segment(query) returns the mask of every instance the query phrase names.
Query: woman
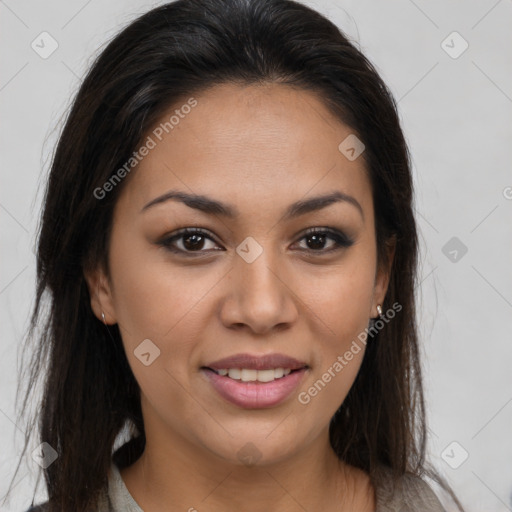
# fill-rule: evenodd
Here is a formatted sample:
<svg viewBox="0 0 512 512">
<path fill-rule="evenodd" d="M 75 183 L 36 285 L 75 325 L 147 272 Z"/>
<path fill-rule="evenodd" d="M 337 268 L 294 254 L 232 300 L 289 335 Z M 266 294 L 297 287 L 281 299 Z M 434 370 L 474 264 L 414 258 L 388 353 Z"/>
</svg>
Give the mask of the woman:
<svg viewBox="0 0 512 512">
<path fill-rule="evenodd" d="M 60 511 L 259 510 L 389 511 L 400 510 L 442 511 L 442 505 L 421 475 L 429 475 L 459 501 L 425 461 L 426 427 L 415 313 L 417 238 L 408 152 L 391 95 L 371 64 L 330 21 L 303 5 L 287 0 L 180 0 L 149 11 L 115 37 L 92 66 L 75 99 L 54 156 L 45 200 L 38 249 L 38 287 L 30 334 L 37 342 L 28 391 L 44 368 L 46 380 L 39 421 L 40 463 L 44 470 L 49 502 L 30 510 Z M 43 335 L 35 337 L 45 291 L 50 293 L 50 306 Z"/>
</svg>

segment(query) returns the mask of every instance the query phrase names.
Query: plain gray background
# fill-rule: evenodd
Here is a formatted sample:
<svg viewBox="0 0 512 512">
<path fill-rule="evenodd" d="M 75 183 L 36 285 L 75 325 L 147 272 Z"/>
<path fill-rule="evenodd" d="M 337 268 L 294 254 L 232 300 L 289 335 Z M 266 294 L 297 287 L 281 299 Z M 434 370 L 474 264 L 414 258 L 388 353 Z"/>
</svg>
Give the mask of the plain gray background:
<svg viewBox="0 0 512 512">
<path fill-rule="evenodd" d="M 429 454 L 434 464 L 449 481 L 469 512 L 512 511 L 512 282 L 512 174 L 511 170 L 512 112 L 512 0 L 450 1 L 399 0 L 387 1 L 315 1 L 304 2 L 329 16 L 360 48 L 375 65 L 397 99 L 404 130 L 412 153 L 416 195 L 416 207 L 422 247 L 419 319 L 423 347 L 429 427 Z M 137 16 L 159 4 L 137 0 L 31 1 L 0 0 L 0 38 L 1 174 L 0 205 L 1 247 L 0 292 L 1 311 L 0 378 L 0 501 L 7 490 L 20 450 L 25 425 L 16 425 L 14 396 L 17 377 L 18 350 L 26 328 L 34 294 L 35 258 L 33 254 L 42 188 L 62 118 L 86 69 L 106 41 Z M 32 495 L 37 467 L 29 455 L 17 477 L 11 504 L 0 504 L 0 510 L 13 511 L 25 510 Z M 54 53 L 44 59 L 30 46 L 45 38 L 45 50 L 51 49 L 49 36 L 39 36 L 47 31 L 59 46 Z M 40 485 L 39 499 L 46 497 Z"/>
</svg>

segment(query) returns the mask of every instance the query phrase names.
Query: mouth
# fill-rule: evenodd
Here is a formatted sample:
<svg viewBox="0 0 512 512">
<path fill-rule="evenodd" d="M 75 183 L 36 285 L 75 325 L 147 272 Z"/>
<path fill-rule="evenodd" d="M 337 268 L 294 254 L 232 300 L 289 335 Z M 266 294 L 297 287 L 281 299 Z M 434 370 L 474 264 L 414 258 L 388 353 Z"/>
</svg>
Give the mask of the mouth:
<svg viewBox="0 0 512 512">
<path fill-rule="evenodd" d="M 285 401 L 299 385 L 310 368 L 305 362 L 283 354 L 273 353 L 264 355 L 238 354 L 215 361 L 201 367 L 200 371 L 219 396 L 231 404 L 246 409 L 258 409 L 274 407 Z"/>
</svg>

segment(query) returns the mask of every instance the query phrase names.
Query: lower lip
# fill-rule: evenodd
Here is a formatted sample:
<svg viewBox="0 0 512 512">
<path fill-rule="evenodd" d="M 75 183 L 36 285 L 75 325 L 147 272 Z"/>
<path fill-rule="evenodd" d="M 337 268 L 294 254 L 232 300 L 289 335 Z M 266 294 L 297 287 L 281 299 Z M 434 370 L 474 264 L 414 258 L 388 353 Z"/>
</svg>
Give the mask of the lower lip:
<svg viewBox="0 0 512 512">
<path fill-rule="evenodd" d="M 240 380 L 235 380 L 226 376 L 222 376 L 211 370 L 203 368 L 201 370 L 215 389 L 224 399 L 237 406 L 249 409 L 269 408 L 277 405 L 284 401 L 298 386 L 303 377 L 306 372 L 306 368 L 294 371 L 283 377 L 267 383 L 255 381 L 251 382 L 244 382 Z"/>
</svg>

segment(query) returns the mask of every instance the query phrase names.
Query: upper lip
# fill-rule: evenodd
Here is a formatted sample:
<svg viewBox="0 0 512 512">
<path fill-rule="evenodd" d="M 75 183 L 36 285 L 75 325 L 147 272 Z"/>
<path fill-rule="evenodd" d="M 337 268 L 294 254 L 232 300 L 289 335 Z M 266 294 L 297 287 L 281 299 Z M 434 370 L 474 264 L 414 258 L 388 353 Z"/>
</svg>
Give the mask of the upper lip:
<svg viewBox="0 0 512 512">
<path fill-rule="evenodd" d="M 280 353 L 276 353 L 261 355 L 254 355 L 243 353 L 224 358 L 208 364 L 204 366 L 213 370 L 228 369 L 250 369 L 261 370 L 278 368 L 291 369 L 291 370 L 300 369 L 308 365 L 304 362 Z"/>
</svg>

